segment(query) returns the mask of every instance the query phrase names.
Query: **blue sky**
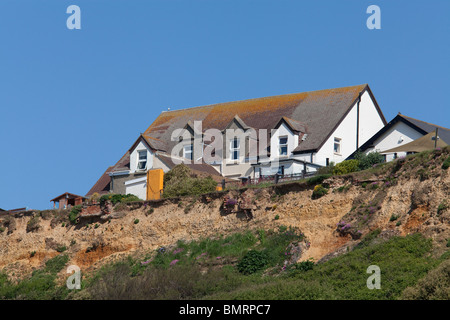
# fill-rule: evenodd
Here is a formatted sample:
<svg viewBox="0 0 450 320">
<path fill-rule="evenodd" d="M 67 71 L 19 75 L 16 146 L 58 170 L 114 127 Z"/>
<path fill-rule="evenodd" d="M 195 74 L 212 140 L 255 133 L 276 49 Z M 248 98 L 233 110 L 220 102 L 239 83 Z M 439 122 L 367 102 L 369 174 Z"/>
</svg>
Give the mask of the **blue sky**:
<svg viewBox="0 0 450 320">
<path fill-rule="evenodd" d="M 0 179 L 0 208 L 9 209 L 24 207 L 43 209 L 52 207 L 49 200 L 67 191 L 84 196 L 108 166 L 113 165 L 162 111 L 229 101 L 368 83 L 388 121 L 399 113 L 450 128 L 450 111 L 448 99 L 450 43 L 450 1 L 384 1 L 344 0 L 340 1 L 234 0 L 141 0 L 47 0 L 43 1 L 1 0 L 0 5 Z M 374 4 L 381 8 L 381 30 L 370 30 L 366 27 L 367 7 Z M 66 8 L 73 3 L 81 8 L 81 30 L 68 30 Z"/>
</svg>

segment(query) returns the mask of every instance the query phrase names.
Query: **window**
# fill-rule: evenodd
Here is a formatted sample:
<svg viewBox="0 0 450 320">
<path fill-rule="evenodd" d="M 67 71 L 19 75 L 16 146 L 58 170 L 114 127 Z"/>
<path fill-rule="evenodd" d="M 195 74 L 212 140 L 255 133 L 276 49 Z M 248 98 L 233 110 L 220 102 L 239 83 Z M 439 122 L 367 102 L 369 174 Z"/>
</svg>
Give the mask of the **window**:
<svg viewBox="0 0 450 320">
<path fill-rule="evenodd" d="M 288 154 L 288 148 L 287 144 L 288 142 L 288 138 L 286 137 L 280 137 L 279 140 L 279 155 L 282 156 L 287 156 Z"/>
<path fill-rule="evenodd" d="M 238 160 L 239 158 L 239 152 L 240 144 L 239 139 L 235 138 L 234 139 L 230 141 L 230 159 L 233 160 Z"/>
<path fill-rule="evenodd" d="M 278 170 L 277 174 L 282 175 L 284 175 L 284 166 L 280 166 Z"/>
<path fill-rule="evenodd" d="M 141 150 L 143 151 L 138 151 L 138 161 L 137 168 L 140 170 L 144 170 L 146 169 L 147 159 L 147 151 L 145 150 Z"/>
<path fill-rule="evenodd" d="M 334 138 L 334 153 L 339 154 L 341 153 L 341 139 L 339 138 Z"/>
<path fill-rule="evenodd" d="M 188 145 L 184 146 L 183 151 L 183 157 L 189 160 L 193 160 L 193 145 L 191 144 L 192 145 Z"/>
</svg>

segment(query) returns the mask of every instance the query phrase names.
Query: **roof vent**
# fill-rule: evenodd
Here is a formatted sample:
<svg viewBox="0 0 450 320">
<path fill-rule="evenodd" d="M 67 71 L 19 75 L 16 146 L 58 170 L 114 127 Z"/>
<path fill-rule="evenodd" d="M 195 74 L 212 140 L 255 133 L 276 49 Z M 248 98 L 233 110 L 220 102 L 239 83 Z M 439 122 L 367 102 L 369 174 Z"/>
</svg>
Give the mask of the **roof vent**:
<svg viewBox="0 0 450 320">
<path fill-rule="evenodd" d="M 306 138 L 308 134 L 305 133 L 302 137 L 302 139 L 300 140 L 305 141 Z"/>
</svg>

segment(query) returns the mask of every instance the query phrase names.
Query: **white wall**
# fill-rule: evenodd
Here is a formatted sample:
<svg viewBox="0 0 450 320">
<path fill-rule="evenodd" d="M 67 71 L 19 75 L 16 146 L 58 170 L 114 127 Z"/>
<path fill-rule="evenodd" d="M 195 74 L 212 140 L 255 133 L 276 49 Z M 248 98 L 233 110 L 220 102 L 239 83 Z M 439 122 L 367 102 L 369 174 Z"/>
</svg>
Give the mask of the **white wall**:
<svg viewBox="0 0 450 320">
<path fill-rule="evenodd" d="M 380 152 L 400 146 L 415 140 L 423 136 L 423 135 L 404 123 L 400 121 L 395 124 L 381 136 L 373 142 L 374 148 L 368 149 L 365 153 L 376 151 Z M 386 154 L 386 161 L 390 161 L 394 159 L 394 154 Z M 399 157 L 406 155 L 406 152 L 401 152 L 397 153 L 398 158 Z"/>
<path fill-rule="evenodd" d="M 147 150 L 147 170 L 152 169 L 153 167 L 153 154 L 151 150 L 141 141 L 139 143 L 131 153 L 130 156 L 130 173 L 132 173 L 136 172 L 138 159 L 138 151 L 145 150 Z"/>
<path fill-rule="evenodd" d="M 384 127 L 381 117 L 379 115 L 374 103 L 371 98 L 368 92 L 366 90 L 361 97 L 360 108 L 360 116 L 359 139 L 359 147 L 363 144 L 368 140 L 382 128 Z"/>
<path fill-rule="evenodd" d="M 288 147 L 286 159 L 290 156 L 291 156 L 291 152 L 298 146 L 298 135 L 293 134 L 293 132 L 288 128 L 284 122 L 283 122 L 277 130 L 275 130 L 275 131 L 271 137 L 271 141 L 270 143 L 271 149 L 270 151 L 271 157 L 269 158 L 273 159 L 278 158 L 280 157 L 279 150 L 279 137 L 287 136 L 288 140 L 287 145 Z"/>
<path fill-rule="evenodd" d="M 336 130 L 334 131 L 326 142 L 313 158 L 313 162 L 320 165 L 326 165 L 326 158 L 329 158 L 330 162 L 338 163 L 344 160 L 357 149 L 356 143 L 357 117 L 357 108 L 355 104 Z M 366 91 L 362 94 L 361 98 L 359 114 L 359 147 L 363 144 L 384 126 L 383 122 L 377 111 L 374 103 L 370 97 L 369 93 Z M 334 154 L 334 138 L 341 138 L 341 150 L 340 154 Z"/>
<path fill-rule="evenodd" d="M 146 182 L 147 177 L 145 175 L 145 177 L 127 181 L 125 182 L 126 194 L 131 194 L 135 195 L 141 199 L 146 201 L 147 180 Z"/>
</svg>

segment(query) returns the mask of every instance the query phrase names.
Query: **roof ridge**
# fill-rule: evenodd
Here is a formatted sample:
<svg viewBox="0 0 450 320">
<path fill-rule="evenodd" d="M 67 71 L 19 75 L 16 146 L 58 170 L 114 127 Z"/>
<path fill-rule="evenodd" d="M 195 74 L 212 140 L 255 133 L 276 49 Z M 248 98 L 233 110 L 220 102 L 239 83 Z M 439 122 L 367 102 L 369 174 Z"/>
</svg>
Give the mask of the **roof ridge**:
<svg viewBox="0 0 450 320">
<path fill-rule="evenodd" d="M 399 114 L 399 116 L 409 119 L 410 119 L 424 123 L 429 125 L 432 126 L 443 129 L 448 130 L 450 131 L 450 129 L 445 127 L 441 126 L 428 122 L 418 119 L 408 116 L 401 114 Z"/>
<path fill-rule="evenodd" d="M 224 104 L 229 104 L 240 103 L 246 101 L 251 101 L 263 99 L 274 98 L 286 96 L 291 96 L 303 94 L 310 93 L 340 89 L 343 89 L 357 87 L 364 87 L 368 86 L 368 82 L 363 84 L 356 85 L 350 86 L 340 87 L 324 89 L 313 90 L 300 92 L 283 94 L 267 96 L 262 97 L 252 98 L 237 100 L 221 102 L 210 104 L 198 106 L 188 107 L 175 110 L 166 111 L 162 112 L 166 114 L 169 113 L 193 109 L 198 108 L 212 107 Z"/>
</svg>

